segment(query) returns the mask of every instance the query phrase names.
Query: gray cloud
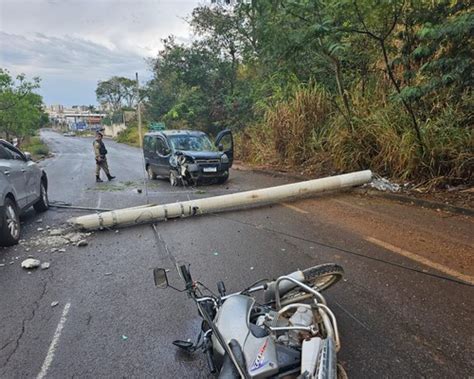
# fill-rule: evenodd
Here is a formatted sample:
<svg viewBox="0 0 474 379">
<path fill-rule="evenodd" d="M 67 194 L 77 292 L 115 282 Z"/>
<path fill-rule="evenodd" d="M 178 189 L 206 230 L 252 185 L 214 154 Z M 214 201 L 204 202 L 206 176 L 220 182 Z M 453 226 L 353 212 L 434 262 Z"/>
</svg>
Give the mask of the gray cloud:
<svg viewBox="0 0 474 379">
<path fill-rule="evenodd" d="M 161 46 L 161 39 L 173 34 L 180 40 L 185 41 L 191 38 L 188 26 L 184 20 L 198 4 L 199 0 L 180 0 L 172 1 L 144 0 L 132 1 L 92 0 L 79 1 L 69 0 L 0 0 L 0 67 L 6 68 L 14 74 L 23 72 L 30 76 L 40 76 L 43 82 L 41 91 L 46 103 L 87 104 L 96 102 L 94 92 L 97 81 L 116 75 L 132 77 L 138 71 L 143 79 L 150 76 L 145 59 L 156 55 Z"/>
</svg>

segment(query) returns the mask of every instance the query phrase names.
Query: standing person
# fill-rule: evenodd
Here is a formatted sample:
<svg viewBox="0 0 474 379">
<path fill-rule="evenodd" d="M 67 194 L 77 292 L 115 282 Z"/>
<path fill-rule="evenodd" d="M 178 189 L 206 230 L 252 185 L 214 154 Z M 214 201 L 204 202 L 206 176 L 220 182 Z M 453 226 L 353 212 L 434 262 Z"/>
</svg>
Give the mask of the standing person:
<svg viewBox="0 0 474 379">
<path fill-rule="evenodd" d="M 109 181 L 113 180 L 115 177 L 110 174 L 109 170 L 106 156 L 107 154 L 107 150 L 102 140 L 103 136 L 101 132 L 97 130 L 95 140 L 93 143 L 94 150 L 96 162 L 96 182 L 103 182 L 100 177 L 100 168 L 104 171 Z"/>
</svg>

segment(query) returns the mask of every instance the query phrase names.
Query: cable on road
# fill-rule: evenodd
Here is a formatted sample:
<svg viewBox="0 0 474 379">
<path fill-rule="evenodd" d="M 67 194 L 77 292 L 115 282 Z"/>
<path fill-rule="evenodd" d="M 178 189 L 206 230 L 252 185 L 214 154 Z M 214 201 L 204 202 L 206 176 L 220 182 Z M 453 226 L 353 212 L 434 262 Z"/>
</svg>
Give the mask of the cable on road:
<svg viewBox="0 0 474 379">
<path fill-rule="evenodd" d="M 375 261 L 389 265 L 409 271 L 415 272 L 421 274 L 438 279 L 439 279 L 470 287 L 474 287 L 474 285 L 452 278 L 406 266 L 398 263 L 370 256 L 333 245 L 307 238 L 276 230 L 251 223 L 219 215 L 214 213 L 209 214 L 213 216 L 245 225 L 255 227 L 253 228 L 264 230 L 268 232 L 289 237 L 298 240 L 315 244 L 319 246 L 328 248 L 366 259 Z"/>
<path fill-rule="evenodd" d="M 79 210 L 94 211 L 101 212 L 112 211 L 112 209 L 100 208 L 88 207 L 80 206 L 76 206 L 69 203 L 58 201 L 50 201 L 49 204 L 50 207 L 57 208 L 72 209 Z"/>
</svg>

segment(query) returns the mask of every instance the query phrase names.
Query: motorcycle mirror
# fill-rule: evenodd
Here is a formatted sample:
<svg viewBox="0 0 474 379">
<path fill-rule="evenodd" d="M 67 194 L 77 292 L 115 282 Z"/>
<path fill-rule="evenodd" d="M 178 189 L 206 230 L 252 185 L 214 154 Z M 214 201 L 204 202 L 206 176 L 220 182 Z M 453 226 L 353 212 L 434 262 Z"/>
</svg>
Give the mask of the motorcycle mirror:
<svg viewBox="0 0 474 379">
<path fill-rule="evenodd" d="M 154 268 L 153 271 L 154 280 L 155 286 L 161 289 L 164 289 L 168 287 L 168 282 L 166 270 L 162 268 Z"/>
</svg>

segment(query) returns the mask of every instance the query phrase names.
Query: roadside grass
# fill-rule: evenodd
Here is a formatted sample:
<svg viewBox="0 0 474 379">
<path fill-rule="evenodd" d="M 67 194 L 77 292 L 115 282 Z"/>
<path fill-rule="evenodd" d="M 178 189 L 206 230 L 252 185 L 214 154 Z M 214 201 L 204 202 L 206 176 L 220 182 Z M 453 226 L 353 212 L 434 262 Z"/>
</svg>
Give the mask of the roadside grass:
<svg viewBox="0 0 474 379">
<path fill-rule="evenodd" d="M 367 169 L 396 181 L 407 181 L 430 188 L 446 185 L 472 184 L 474 175 L 474 140 L 473 129 L 464 125 L 469 115 L 460 111 L 473 102 L 472 96 L 465 95 L 464 104 L 458 104 L 456 110 L 448 104 L 439 105 L 438 112 L 425 119 L 420 117 L 419 123 L 425 147 L 424 152 L 420 149 L 409 117 L 397 101 L 389 101 L 378 87 L 369 88 L 364 94 L 356 88 L 352 89 L 350 99 L 352 112 L 351 123 L 341 112 L 342 107 L 321 89 L 313 85 L 298 88 L 291 99 L 278 103 L 267 111 L 262 122 L 248 127 L 236 136 L 236 157 L 251 164 L 264 165 L 307 173 L 330 174 Z"/>
<path fill-rule="evenodd" d="M 24 152 L 28 152 L 32 155 L 32 159 L 36 161 L 37 160 L 45 158 L 49 155 L 49 149 L 47 145 L 43 142 L 39 136 L 28 137 L 28 140 L 24 142 L 21 146 L 21 150 Z"/>
</svg>

